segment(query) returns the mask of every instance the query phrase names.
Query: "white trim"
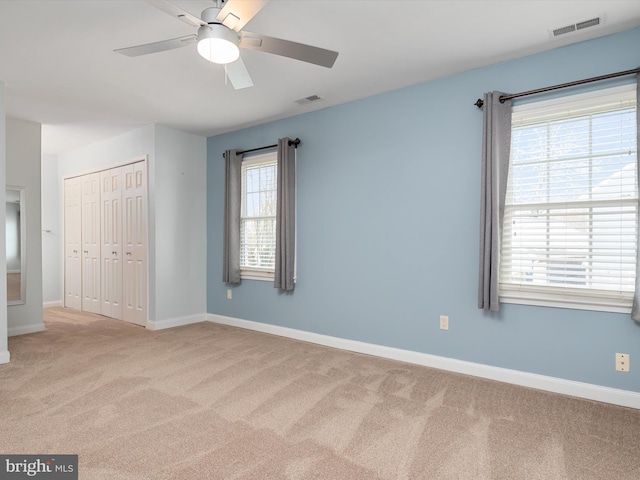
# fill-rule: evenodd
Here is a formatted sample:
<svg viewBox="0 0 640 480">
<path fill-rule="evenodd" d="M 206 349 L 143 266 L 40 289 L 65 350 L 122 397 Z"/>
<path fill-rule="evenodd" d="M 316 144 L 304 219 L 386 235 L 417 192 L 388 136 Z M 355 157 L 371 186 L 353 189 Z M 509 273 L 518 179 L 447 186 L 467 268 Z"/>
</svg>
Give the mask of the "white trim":
<svg viewBox="0 0 640 480">
<path fill-rule="evenodd" d="M 44 323 L 36 323 L 38 324 L 33 324 L 8 328 L 8 337 L 21 335 L 40 332 L 46 330 Z"/>
<path fill-rule="evenodd" d="M 58 300 L 54 301 L 51 301 L 43 302 L 43 308 L 61 307 L 64 305 L 63 304 L 62 300 Z"/>
<path fill-rule="evenodd" d="M 8 351 L 0 351 L 0 364 L 6 364 L 10 362 L 10 352 Z"/>
<path fill-rule="evenodd" d="M 336 348 L 444 370 L 557 393 L 633 408 L 640 409 L 640 392 L 629 391 L 514 370 L 434 355 L 335 337 L 283 327 L 214 314 L 208 314 L 207 319 L 211 322 L 243 328 Z"/>
<path fill-rule="evenodd" d="M 198 323 L 202 322 L 207 321 L 207 317 L 205 313 L 181 317 L 178 317 L 160 320 L 147 320 L 146 328 L 154 331 L 159 330 Z"/>
</svg>

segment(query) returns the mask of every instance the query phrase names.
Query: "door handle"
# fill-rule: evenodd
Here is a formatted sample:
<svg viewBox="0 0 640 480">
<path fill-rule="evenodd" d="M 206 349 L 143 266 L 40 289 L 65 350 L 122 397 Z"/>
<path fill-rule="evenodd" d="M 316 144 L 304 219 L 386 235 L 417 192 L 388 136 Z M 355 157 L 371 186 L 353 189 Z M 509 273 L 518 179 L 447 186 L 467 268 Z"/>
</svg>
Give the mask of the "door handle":
<svg viewBox="0 0 640 480">
<path fill-rule="evenodd" d="M 86 250 L 85 249 L 84 254 L 87 254 L 90 253 Z"/>
<path fill-rule="evenodd" d="M 127 257 L 128 256 L 131 256 L 133 254 L 130 252 L 126 252 Z"/>
<path fill-rule="evenodd" d="M 112 251 L 112 255 L 117 255 L 117 252 L 116 251 Z"/>
</svg>

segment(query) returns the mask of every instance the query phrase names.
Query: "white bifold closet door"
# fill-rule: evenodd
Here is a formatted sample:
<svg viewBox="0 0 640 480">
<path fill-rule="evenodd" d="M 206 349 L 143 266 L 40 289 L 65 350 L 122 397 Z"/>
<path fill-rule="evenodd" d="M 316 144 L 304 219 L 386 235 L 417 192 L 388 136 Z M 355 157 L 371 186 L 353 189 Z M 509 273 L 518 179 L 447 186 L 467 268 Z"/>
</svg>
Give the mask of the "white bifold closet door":
<svg viewBox="0 0 640 480">
<path fill-rule="evenodd" d="M 146 191 L 144 163 L 140 162 L 122 167 L 123 177 L 123 246 L 124 250 L 123 269 L 123 317 L 125 321 L 141 325 L 146 325 L 147 283 L 147 266 L 146 195 Z"/>
<path fill-rule="evenodd" d="M 66 307 L 77 309 L 82 309 L 82 287 L 81 240 L 82 236 L 81 227 L 81 205 L 82 199 L 80 178 L 65 179 L 64 186 L 64 216 L 65 246 L 64 250 L 65 262 L 64 305 Z"/>
<path fill-rule="evenodd" d="M 122 168 L 116 168 L 100 172 L 102 229 L 101 254 L 102 261 L 101 268 L 101 313 L 112 318 L 123 319 L 122 304 L 122 221 Z"/>
<path fill-rule="evenodd" d="M 82 189 L 82 215 L 81 219 L 82 229 L 82 310 L 94 313 L 101 313 L 101 278 L 100 274 L 101 254 L 100 192 L 100 173 L 94 173 L 79 177 Z"/>
<path fill-rule="evenodd" d="M 65 306 L 99 314 L 145 326 L 147 318 L 147 235 L 146 170 L 145 161 L 65 180 Z"/>
</svg>

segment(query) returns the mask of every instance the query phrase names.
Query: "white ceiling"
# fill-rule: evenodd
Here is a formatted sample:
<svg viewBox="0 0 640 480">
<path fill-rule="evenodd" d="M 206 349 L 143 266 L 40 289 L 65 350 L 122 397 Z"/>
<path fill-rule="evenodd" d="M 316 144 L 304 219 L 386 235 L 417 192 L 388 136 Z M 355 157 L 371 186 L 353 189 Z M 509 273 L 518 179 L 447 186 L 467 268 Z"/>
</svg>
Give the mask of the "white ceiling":
<svg viewBox="0 0 640 480">
<path fill-rule="evenodd" d="M 134 58 L 114 53 L 114 49 L 193 34 L 196 30 L 139 0 L 84 0 L 60 1 L 0 0 L 0 81 L 5 82 L 7 116 L 43 123 L 43 153 L 56 154 L 151 123 L 163 124 L 192 133 L 209 136 L 354 100 L 501 61 L 620 31 L 640 24 L 640 1 L 593 0 L 573 1 L 389 0 L 271 0 L 244 29 L 338 51 L 339 56 L 332 70 L 256 51 L 242 50 L 241 54 L 256 86 L 237 91 L 225 83 L 223 67 L 206 62 L 190 47 Z M 603 15 L 607 18 L 603 25 L 553 39 L 548 30 Z M 213 4 L 210 0 L 172 0 L 177 5 L 195 15 Z M 294 100 L 316 94 L 325 99 L 302 107 Z"/>
</svg>

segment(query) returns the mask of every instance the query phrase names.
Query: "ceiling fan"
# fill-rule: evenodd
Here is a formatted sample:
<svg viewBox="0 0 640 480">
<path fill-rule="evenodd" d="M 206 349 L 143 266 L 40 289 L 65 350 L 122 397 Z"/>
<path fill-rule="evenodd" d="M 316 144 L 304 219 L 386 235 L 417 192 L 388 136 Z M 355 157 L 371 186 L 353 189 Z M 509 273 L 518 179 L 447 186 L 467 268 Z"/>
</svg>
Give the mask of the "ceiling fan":
<svg viewBox="0 0 640 480">
<path fill-rule="evenodd" d="M 250 49 L 287 57 L 329 68 L 335 63 L 338 53 L 333 51 L 259 34 L 243 31 L 242 29 L 266 4 L 268 0 L 213 0 L 217 6 L 206 8 L 199 19 L 166 0 L 144 0 L 150 5 L 198 29 L 197 33 L 172 39 L 114 50 L 115 52 L 132 57 L 164 51 L 196 44 L 198 53 L 211 62 L 225 65 L 227 76 L 236 90 L 253 86 L 253 82 L 246 67 L 239 54 L 239 48 Z"/>
</svg>

